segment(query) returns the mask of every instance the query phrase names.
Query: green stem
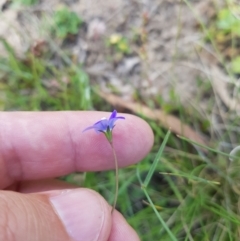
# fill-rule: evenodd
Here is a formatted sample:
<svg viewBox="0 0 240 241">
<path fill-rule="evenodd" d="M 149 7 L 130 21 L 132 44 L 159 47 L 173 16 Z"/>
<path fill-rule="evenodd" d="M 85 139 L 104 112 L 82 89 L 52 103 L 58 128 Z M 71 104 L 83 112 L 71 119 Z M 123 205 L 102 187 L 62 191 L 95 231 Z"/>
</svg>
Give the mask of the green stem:
<svg viewBox="0 0 240 241">
<path fill-rule="evenodd" d="M 118 176 L 119 176 L 118 173 L 118 163 L 115 149 L 114 148 L 113 144 L 110 140 L 109 142 L 111 146 L 114 158 L 115 168 L 115 192 L 114 201 L 112 206 L 111 215 L 115 209 L 117 201 L 118 193 L 118 185 L 119 187 Z"/>
</svg>

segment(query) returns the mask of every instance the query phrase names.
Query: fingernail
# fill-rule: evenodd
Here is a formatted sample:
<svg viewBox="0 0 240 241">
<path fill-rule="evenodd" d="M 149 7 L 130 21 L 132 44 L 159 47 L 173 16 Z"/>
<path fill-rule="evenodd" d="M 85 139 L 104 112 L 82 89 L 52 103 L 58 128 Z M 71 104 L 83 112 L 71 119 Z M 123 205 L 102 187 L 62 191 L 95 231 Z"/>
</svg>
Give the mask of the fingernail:
<svg viewBox="0 0 240 241">
<path fill-rule="evenodd" d="M 97 240 L 100 234 L 101 230 L 103 226 L 104 218 L 104 214 L 103 205 L 100 199 L 94 192 L 84 189 L 75 189 L 73 190 L 68 190 L 61 193 L 61 194 L 50 197 L 50 200 L 55 210 L 62 222 L 65 227 L 67 232 L 71 238 L 75 241 L 85 241 L 89 240 L 93 241 Z"/>
</svg>

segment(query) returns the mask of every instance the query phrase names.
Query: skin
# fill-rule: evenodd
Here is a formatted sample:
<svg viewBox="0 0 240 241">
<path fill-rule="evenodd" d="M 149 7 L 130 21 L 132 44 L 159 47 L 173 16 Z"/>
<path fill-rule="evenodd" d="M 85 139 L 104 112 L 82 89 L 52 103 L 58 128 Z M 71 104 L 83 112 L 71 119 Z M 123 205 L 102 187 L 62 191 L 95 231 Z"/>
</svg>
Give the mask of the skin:
<svg viewBox="0 0 240 241">
<path fill-rule="evenodd" d="M 102 171 L 114 168 L 111 149 L 104 135 L 90 131 L 82 133 L 82 130 L 104 117 L 109 117 L 111 113 L 97 112 L 0 112 L 0 119 L 0 230 L 0 240 L 12 241 L 37 240 L 102 241 L 139 241 L 138 236 L 119 212 L 115 210 L 111 216 L 111 208 L 104 198 L 97 193 L 89 189 L 75 187 L 69 184 L 53 179 L 56 177 L 78 171 Z M 118 120 L 113 131 L 113 142 L 118 158 L 119 167 L 124 167 L 138 162 L 149 152 L 153 143 L 153 133 L 146 122 L 135 116 L 124 114 L 118 114 L 126 117 L 126 120 Z"/>
</svg>

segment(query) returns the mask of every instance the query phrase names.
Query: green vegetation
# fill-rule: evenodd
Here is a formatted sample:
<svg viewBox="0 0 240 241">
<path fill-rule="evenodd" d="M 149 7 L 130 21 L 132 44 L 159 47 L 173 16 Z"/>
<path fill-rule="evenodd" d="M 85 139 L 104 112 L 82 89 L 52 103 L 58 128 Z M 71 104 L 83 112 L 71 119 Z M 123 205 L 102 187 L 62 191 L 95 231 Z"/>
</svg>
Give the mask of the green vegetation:
<svg viewBox="0 0 240 241">
<path fill-rule="evenodd" d="M 213 20 L 209 29 L 209 36 L 216 44 L 221 51 L 227 48 L 229 53 L 225 58 L 226 60 L 231 62 L 230 66 L 230 70 L 235 74 L 240 74 L 240 54 L 238 50 L 238 43 L 240 39 L 240 8 L 239 4 L 233 2 L 228 5 L 226 5 L 218 12 L 214 21 Z"/>
<path fill-rule="evenodd" d="M 222 121 L 224 126 L 218 136 L 212 135 L 209 120 L 199 116 L 198 110 L 189 110 L 184 108 L 177 99 L 175 91 L 173 89 L 169 95 L 174 104 L 169 106 L 159 95 L 151 101 L 157 106 L 161 106 L 166 112 L 177 115 L 184 122 L 196 127 L 201 134 L 206 134 L 209 138 L 209 147 L 199 146 L 195 143 L 186 139 L 178 137 L 161 126 L 159 122 L 151 120 L 144 116 L 152 128 L 155 136 L 154 146 L 148 156 L 137 165 L 120 170 L 119 177 L 119 196 L 117 207 L 137 231 L 143 241 L 155 240 L 174 241 L 223 241 L 227 240 L 231 241 L 240 240 L 239 230 L 240 220 L 240 174 L 240 165 L 239 160 L 229 161 L 228 151 L 219 151 L 219 145 L 224 144 L 228 147 L 240 142 L 238 131 L 232 136 L 232 128 L 239 128 L 239 116 L 232 113 L 223 113 L 231 115 L 230 119 Z M 94 109 L 104 111 L 111 111 L 112 107 L 98 96 L 92 89 L 99 86 L 90 85 L 89 77 L 82 66 L 68 59 L 68 53 L 61 54 L 49 48 L 42 56 L 37 56 L 29 50 L 24 58 L 18 58 L 12 47 L 4 40 L 0 39 L 9 56 L 5 57 L 0 56 L 0 109 L 5 110 L 85 110 Z M 239 37 L 239 19 L 234 17 L 232 12 L 227 7 L 219 11 L 213 25 L 204 27 L 210 34 L 211 39 L 218 43 L 219 36 L 230 39 L 233 44 Z M 72 174 L 62 179 L 76 183 L 83 182 L 85 186 L 96 190 L 112 203 L 113 194 L 110 190 L 114 190 L 114 172 L 108 172 L 79 174 Z M 77 15 L 66 8 L 55 11 L 53 18 L 55 26 L 54 32 L 58 38 L 63 39 L 69 34 L 76 34 L 83 21 Z M 108 45 L 123 54 L 131 53 L 128 40 L 121 35 L 113 35 L 108 38 Z M 211 91 L 212 86 L 209 82 L 204 84 L 199 80 L 199 93 L 205 92 L 209 97 L 209 110 L 213 106 L 212 102 L 215 97 Z M 240 74 L 240 56 L 236 55 L 232 62 L 232 71 Z M 55 65 L 54 58 L 58 59 L 59 65 Z"/>
<path fill-rule="evenodd" d="M 79 66 L 63 64 L 61 71 L 55 66 L 51 64 L 47 56 L 43 59 L 35 56 L 30 51 L 24 60 L 18 59 L 13 50 L 3 39 L 2 42 L 8 52 L 8 58 L 0 58 L 0 70 L 2 71 L 0 91 L 5 93 L 4 109 L 9 110 L 13 109 L 18 110 L 80 110 L 78 109 L 86 110 L 91 107 L 90 89 L 88 75 Z"/>
<path fill-rule="evenodd" d="M 13 0 L 13 3 L 16 4 L 30 6 L 34 4 L 38 3 L 38 0 Z"/>
<path fill-rule="evenodd" d="M 238 17 L 237 16 L 239 15 L 240 11 L 240 7 L 236 5 L 232 7 L 230 8 L 232 9 L 226 8 L 224 8 L 220 10 L 217 16 L 217 20 L 216 22 L 218 30 L 221 30 L 224 34 L 228 34 L 232 33 L 232 34 L 240 36 L 240 21 Z"/>
<path fill-rule="evenodd" d="M 124 54 L 129 54 L 131 52 L 129 44 L 127 38 L 122 36 L 121 34 L 113 34 L 108 38 L 107 42 L 107 46 L 112 47 L 118 52 Z"/>
<path fill-rule="evenodd" d="M 53 18 L 54 26 L 55 27 L 53 27 L 57 37 L 64 39 L 65 38 L 69 35 L 67 34 L 77 34 L 79 30 L 79 28 L 83 22 L 83 20 L 75 13 L 71 11 L 66 7 L 62 7 L 55 11 Z"/>
</svg>

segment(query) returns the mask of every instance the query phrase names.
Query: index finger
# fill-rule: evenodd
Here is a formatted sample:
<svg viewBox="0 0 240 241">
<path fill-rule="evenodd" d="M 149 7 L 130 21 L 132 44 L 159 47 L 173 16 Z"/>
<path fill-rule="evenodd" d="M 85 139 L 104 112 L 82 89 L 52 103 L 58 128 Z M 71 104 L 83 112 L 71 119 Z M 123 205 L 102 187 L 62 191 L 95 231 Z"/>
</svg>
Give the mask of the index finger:
<svg viewBox="0 0 240 241">
<path fill-rule="evenodd" d="M 114 167 L 114 162 L 110 146 L 103 134 L 97 134 L 93 131 L 82 133 L 82 130 L 105 116 L 109 116 L 109 113 L 99 112 L 0 112 L 0 188 L 6 187 L 15 181 L 38 179 L 61 176 L 76 171 L 100 171 L 110 169 Z M 135 116 L 125 114 L 126 119 L 117 122 L 113 132 L 113 142 L 118 159 L 119 166 L 122 167 L 136 163 L 146 155 L 152 146 L 153 142 L 153 134 L 148 124 L 141 119 Z"/>
</svg>

